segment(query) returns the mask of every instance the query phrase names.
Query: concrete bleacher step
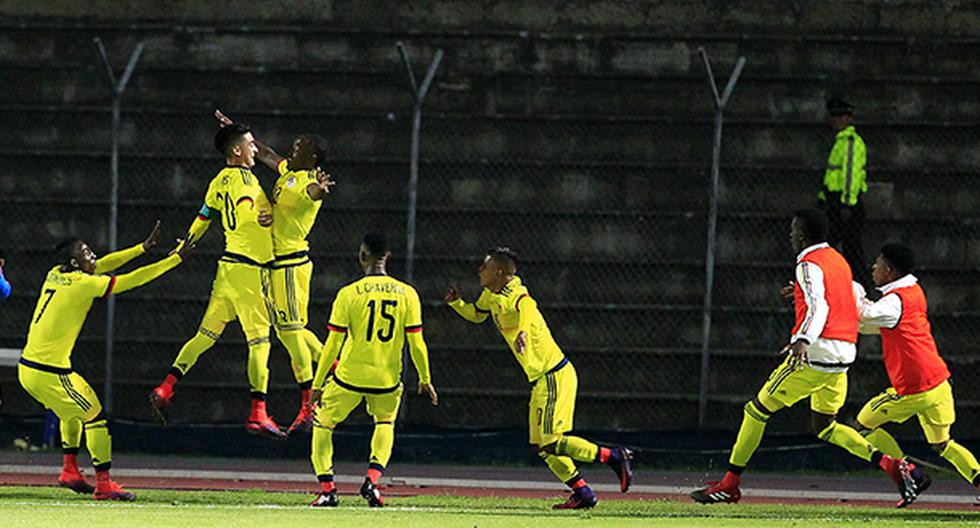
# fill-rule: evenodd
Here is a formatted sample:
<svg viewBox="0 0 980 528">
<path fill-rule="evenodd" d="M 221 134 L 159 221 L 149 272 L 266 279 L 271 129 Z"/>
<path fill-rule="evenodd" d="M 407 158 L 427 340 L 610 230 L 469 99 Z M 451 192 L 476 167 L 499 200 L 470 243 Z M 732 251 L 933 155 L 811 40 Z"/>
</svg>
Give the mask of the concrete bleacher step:
<svg viewBox="0 0 980 528">
<path fill-rule="evenodd" d="M 422 152 L 429 160 L 532 159 L 542 161 L 586 161 L 653 160 L 676 163 L 710 159 L 710 119 L 675 120 L 655 118 L 602 119 L 588 116 L 538 117 L 445 115 L 426 116 Z M 349 113 L 310 114 L 306 115 L 247 113 L 237 117 L 251 124 L 262 137 L 274 144 L 287 144 L 297 134 L 308 130 L 327 132 L 338 151 L 354 157 L 401 157 L 409 150 L 409 126 L 405 116 Z M 861 126 L 871 151 L 891 168 L 959 168 L 966 170 L 976 162 L 974 155 L 963 149 L 964 142 L 977 132 L 977 123 L 869 123 Z M 60 149 L 73 150 L 104 149 L 109 142 L 109 119 L 105 109 L 45 106 L 0 106 L 8 125 L 0 133 L 0 139 L 9 149 Z M 791 164 L 801 159 L 822 160 L 833 138 L 825 125 L 809 122 L 776 122 L 732 119 L 727 124 L 723 157 L 728 163 Z M 154 109 L 127 109 L 119 145 L 124 151 L 160 145 L 178 155 L 211 154 L 215 124 L 208 108 L 197 111 L 162 111 Z"/>
<path fill-rule="evenodd" d="M 452 72 L 524 72 L 547 73 L 569 71 L 614 74 L 687 73 L 703 71 L 696 49 L 703 45 L 710 49 L 719 67 L 741 55 L 749 56 L 753 72 L 810 74 L 815 71 L 847 77 L 866 70 L 908 74 L 975 76 L 970 61 L 955 59 L 977 53 L 980 41 L 968 37 L 926 38 L 881 37 L 856 39 L 838 36 L 777 33 L 752 37 L 747 34 L 656 35 L 556 32 L 552 33 L 472 31 L 446 32 L 435 31 L 389 32 L 323 28 L 312 32 L 308 26 L 174 26 L 165 24 L 77 25 L 66 27 L 26 23 L 7 25 L 4 34 L 6 46 L 0 46 L 0 63 L 31 64 L 54 59 L 61 63 L 88 63 L 95 60 L 92 38 L 99 35 L 110 50 L 131 50 L 139 40 L 147 43 L 142 63 L 150 66 L 173 65 L 197 67 L 244 67 L 274 64 L 307 64 L 318 67 L 347 68 L 359 64 L 386 65 L 400 72 L 401 65 L 394 43 L 403 40 L 415 57 L 431 57 L 437 47 L 447 50 L 442 68 Z"/>
<path fill-rule="evenodd" d="M 547 75 L 446 73 L 437 77 L 424 106 L 427 113 L 506 114 L 588 114 L 612 116 L 697 114 L 710 116 L 714 109 L 705 75 L 698 73 L 685 75 L 620 76 L 551 74 Z M 177 66 L 139 67 L 127 87 L 125 98 L 128 105 L 174 107 L 206 104 L 237 109 L 337 110 L 378 112 L 403 111 L 413 103 L 403 73 L 390 68 L 371 71 L 338 71 L 331 69 L 253 69 L 181 68 Z M 976 81 L 967 77 L 890 76 L 857 80 L 848 84 L 849 98 L 860 103 L 861 120 L 902 119 L 957 120 L 967 116 Z M 726 116 L 775 119 L 821 119 L 824 114 L 824 102 L 835 89 L 832 77 L 817 75 L 753 75 L 747 72 L 741 79 L 726 110 Z M 0 103 L 31 102 L 38 104 L 106 105 L 109 97 L 104 73 L 92 64 L 54 69 L 12 65 L 0 70 L 0 82 L 6 89 L 0 93 Z M 942 103 L 951 100 L 964 102 L 956 106 Z"/>
</svg>

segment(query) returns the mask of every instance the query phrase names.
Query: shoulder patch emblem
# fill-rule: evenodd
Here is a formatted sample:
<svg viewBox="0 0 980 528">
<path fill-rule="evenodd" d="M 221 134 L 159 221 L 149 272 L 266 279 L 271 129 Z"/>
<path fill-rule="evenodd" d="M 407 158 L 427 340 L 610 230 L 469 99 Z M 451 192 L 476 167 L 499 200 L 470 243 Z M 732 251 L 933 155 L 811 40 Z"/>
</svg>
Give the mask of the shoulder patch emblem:
<svg viewBox="0 0 980 528">
<path fill-rule="evenodd" d="M 286 187 L 292 188 L 296 184 L 296 180 L 295 176 L 290 176 L 286 181 L 285 183 Z"/>
</svg>

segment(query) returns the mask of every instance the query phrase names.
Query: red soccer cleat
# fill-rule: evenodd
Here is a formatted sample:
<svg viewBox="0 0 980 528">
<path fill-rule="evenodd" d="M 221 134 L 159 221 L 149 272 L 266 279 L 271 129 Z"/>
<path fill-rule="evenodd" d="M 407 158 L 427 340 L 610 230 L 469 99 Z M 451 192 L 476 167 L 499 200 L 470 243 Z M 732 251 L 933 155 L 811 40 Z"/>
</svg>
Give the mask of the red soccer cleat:
<svg viewBox="0 0 980 528">
<path fill-rule="evenodd" d="M 95 487 L 87 483 L 83 475 L 76 469 L 64 469 L 61 474 L 58 481 L 59 485 L 67 488 L 77 493 L 88 494 L 95 492 Z"/>
<path fill-rule="evenodd" d="M 596 495 L 587 486 L 586 488 L 574 491 L 565 502 L 556 504 L 552 508 L 556 510 L 573 509 L 590 509 L 596 506 L 598 501 Z"/>
<path fill-rule="evenodd" d="M 325 492 L 321 491 L 317 496 L 310 504 L 311 507 L 336 507 L 340 504 L 337 496 L 336 491 Z"/>
<path fill-rule="evenodd" d="M 303 405 L 287 432 L 287 434 L 292 434 L 296 432 L 308 431 L 312 426 L 313 416 L 308 406 Z"/>
<path fill-rule="evenodd" d="M 902 508 L 907 506 L 916 500 L 917 496 L 916 483 L 913 477 L 909 463 L 904 459 L 894 459 L 888 455 L 884 455 L 881 461 L 880 466 L 892 480 L 896 485 L 902 498 L 896 503 L 896 508 Z"/>
<path fill-rule="evenodd" d="M 136 497 L 134 494 L 125 490 L 114 481 L 108 480 L 106 483 L 99 482 L 93 495 L 93 500 L 108 500 L 131 501 L 135 501 Z"/>
<path fill-rule="evenodd" d="M 381 494 L 379 487 L 368 478 L 366 478 L 360 489 L 361 496 L 366 499 L 370 507 L 384 507 L 384 500 Z"/>
<path fill-rule="evenodd" d="M 282 440 L 286 439 L 288 435 L 280 429 L 280 427 L 275 423 L 271 417 L 267 416 L 266 417 L 257 419 L 250 417 L 246 424 L 246 428 L 249 433 L 268 438 L 278 440 Z"/>
<path fill-rule="evenodd" d="M 695 501 L 702 504 L 727 503 L 738 503 L 742 495 L 737 485 L 729 486 L 723 486 L 721 482 L 717 481 L 712 482 L 708 482 L 706 487 L 695 491 L 691 492 L 690 497 Z"/>
<path fill-rule="evenodd" d="M 152 390 L 149 396 L 149 400 L 153 414 L 158 423 L 162 425 L 166 425 L 168 420 L 168 413 L 173 393 L 172 389 L 165 385 L 161 385 Z"/>
<path fill-rule="evenodd" d="M 633 474 L 632 469 L 632 461 L 634 457 L 633 451 L 625 447 L 617 447 L 612 449 L 613 455 L 610 459 L 609 464 L 618 477 L 620 485 L 620 489 L 622 493 L 626 493 L 631 486 Z"/>
</svg>

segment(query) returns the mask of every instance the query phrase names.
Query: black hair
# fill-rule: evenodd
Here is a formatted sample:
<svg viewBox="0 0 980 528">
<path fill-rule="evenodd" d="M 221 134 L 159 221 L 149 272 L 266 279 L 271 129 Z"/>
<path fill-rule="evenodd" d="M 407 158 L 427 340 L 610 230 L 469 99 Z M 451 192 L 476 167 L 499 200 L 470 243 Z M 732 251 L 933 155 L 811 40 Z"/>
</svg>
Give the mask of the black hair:
<svg viewBox="0 0 980 528">
<path fill-rule="evenodd" d="M 237 143 L 243 136 L 251 132 L 249 127 L 240 123 L 233 123 L 233 124 L 221 127 L 216 134 L 214 140 L 214 146 L 222 155 L 229 156 L 231 147 Z"/>
<path fill-rule="evenodd" d="M 825 213 L 819 209 L 811 208 L 796 210 L 795 217 L 808 242 L 814 244 L 828 241 L 829 233 L 829 222 Z"/>
<path fill-rule="evenodd" d="M 329 149 L 328 142 L 323 136 L 316 134 L 301 134 L 301 136 L 306 138 L 312 144 L 313 151 L 316 156 L 316 161 L 314 165 L 326 170 L 325 165 Z"/>
<path fill-rule="evenodd" d="M 382 258 L 388 253 L 388 243 L 386 238 L 382 233 L 376 232 L 366 234 L 363 240 L 363 245 L 371 257 L 378 259 Z"/>
<path fill-rule="evenodd" d="M 826 105 L 826 109 L 829 115 L 833 116 L 844 115 L 849 115 L 853 116 L 854 106 L 850 103 L 839 97 L 834 97 L 827 101 Z"/>
<path fill-rule="evenodd" d="M 915 255 L 911 248 L 901 243 L 888 243 L 881 247 L 881 255 L 888 264 L 903 276 L 913 272 L 915 268 Z"/>
<path fill-rule="evenodd" d="M 515 251 L 506 246 L 498 246 L 487 253 L 489 257 L 500 265 L 503 269 L 509 273 L 514 273 L 517 271 L 518 257 Z"/>
<path fill-rule="evenodd" d="M 56 254 L 58 263 L 64 265 L 71 265 L 70 261 L 75 258 L 74 252 L 77 244 L 81 242 L 79 238 L 71 236 L 64 239 L 54 246 L 54 250 Z"/>
<path fill-rule="evenodd" d="M 5 259 L 6 257 L 5 258 L 6 253 L 4 249 L 0 248 L 0 259 Z"/>
</svg>

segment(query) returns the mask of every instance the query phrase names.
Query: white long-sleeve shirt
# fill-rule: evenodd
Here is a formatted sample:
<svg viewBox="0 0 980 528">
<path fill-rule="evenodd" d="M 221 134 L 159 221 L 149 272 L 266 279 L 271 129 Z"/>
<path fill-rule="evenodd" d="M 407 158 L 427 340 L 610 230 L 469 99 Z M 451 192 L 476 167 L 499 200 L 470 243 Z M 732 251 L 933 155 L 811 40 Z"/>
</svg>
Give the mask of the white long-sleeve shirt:
<svg viewBox="0 0 980 528">
<path fill-rule="evenodd" d="M 829 247 L 826 242 L 806 247 L 797 257 L 795 272 L 796 283 L 801 288 L 807 308 L 807 313 L 799 329 L 791 338 L 790 343 L 803 340 L 809 343 L 807 350 L 811 368 L 825 372 L 844 372 L 856 357 L 856 344 L 845 341 L 821 338 L 830 311 L 826 296 L 823 270 L 815 262 L 802 262 L 803 258 L 812 251 Z"/>
<path fill-rule="evenodd" d="M 911 286 L 917 283 L 917 279 L 913 274 L 908 274 L 878 288 L 884 295 L 877 301 L 873 302 L 866 298 L 862 287 L 860 291 L 860 295 L 856 295 L 859 318 L 859 332 L 863 334 L 880 334 L 880 328 L 893 328 L 900 322 L 903 310 L 901 297 L 893 292 L 897 289 Z"/>
</svg>

